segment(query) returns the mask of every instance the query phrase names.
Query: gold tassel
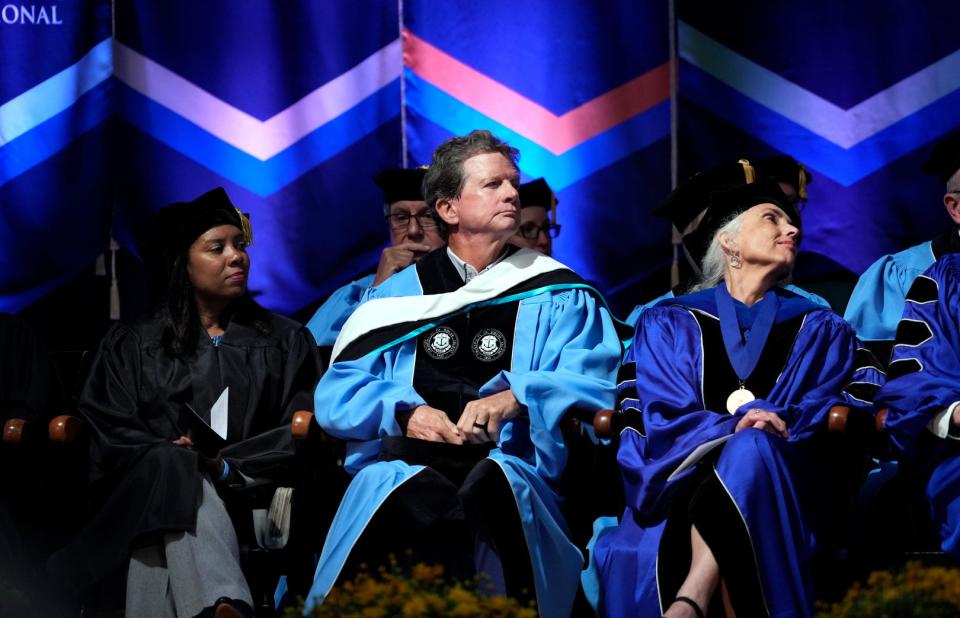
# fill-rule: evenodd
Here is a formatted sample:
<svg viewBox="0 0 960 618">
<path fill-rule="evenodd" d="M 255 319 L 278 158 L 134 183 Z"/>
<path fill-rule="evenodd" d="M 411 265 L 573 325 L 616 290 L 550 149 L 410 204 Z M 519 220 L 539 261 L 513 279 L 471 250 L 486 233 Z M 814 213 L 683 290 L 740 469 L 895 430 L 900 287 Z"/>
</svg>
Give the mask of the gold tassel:
<svg viewBox="0 0 960 618">
<path fill-rule="evenodd" d="M 800 200 L 806 202 L 808 198 L 807 189 L 807 176 L 805 167 L 801 164 L 798 164 L 799 169 L 798 190 L 798 196 Z"/>
<path fill-rule="evenodd" d="M 745 183 L 750 184 L 754 183 L 756 178 L 755 171 L 751 163 L 746 159 L 741 159 L 737 162 L 742 166 L 745 178 Z"/>
<path fill-rule="evenodd" d="M 240 219 L 245 242 L 249 246 L 253 244 L 253 234 L 251 225 L 248 217 L 238 209 L 235 209 Z"/>
</svg>

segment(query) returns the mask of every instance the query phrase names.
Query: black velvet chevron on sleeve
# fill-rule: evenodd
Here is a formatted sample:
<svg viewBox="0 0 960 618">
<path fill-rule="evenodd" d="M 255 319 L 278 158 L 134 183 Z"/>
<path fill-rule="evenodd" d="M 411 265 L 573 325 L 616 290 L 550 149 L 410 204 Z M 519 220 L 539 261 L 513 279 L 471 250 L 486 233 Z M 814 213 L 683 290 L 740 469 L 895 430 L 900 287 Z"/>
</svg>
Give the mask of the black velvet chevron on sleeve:
<svg viewBox="0 0 960 618">
<path fill-rule="evenodd" d="M 916 347 L 932 339 L 933 334 L 928 324 L 922 321 L 915 320 L 901 319 L 898 325 L 896 333 L 896 346 L 903 346 Z"/>
<path fill-rule="evenodd" d="M 935 302 L 938 300 L 939 288 L 937 282 L 933 279 L 924 275 L 920 275 L 913 283 L 910 288 L 905 300 L 920 304 Z"/>
<path fill-rule="evenodd" d="M 617 404 L 618 409 L 624 399 L 637 399 L 636 382 L 636 362 L 625 362 L 619 367 L 617 378 L 617 391 L 618 389 Z"/>
<path fill-rule="evenodd" d="M 905 375 L 918 372 L 922 370 L 922 365 L 917 359 L 909 358 L 902 358 L 891 363 L 888 369 L 888 380 L 892 380 Z"/>
</svg>

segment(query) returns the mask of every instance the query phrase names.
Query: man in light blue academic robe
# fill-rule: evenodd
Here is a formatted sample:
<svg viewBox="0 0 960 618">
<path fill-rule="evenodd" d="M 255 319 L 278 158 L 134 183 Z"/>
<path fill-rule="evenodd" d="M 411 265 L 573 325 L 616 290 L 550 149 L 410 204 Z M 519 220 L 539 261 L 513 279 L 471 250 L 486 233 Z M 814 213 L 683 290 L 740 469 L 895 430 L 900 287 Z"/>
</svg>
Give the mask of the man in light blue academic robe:
<svg viewBox="0 0 960 618">
<path fill-rule="evenodd" d="M 915 279 L 943 256 L 960 251 L 960 133 L 938 143 L 922 168 L 925 173 L 936 176 L 946 187 L 943 204 L 954 225 L 937 238 L 906 249 L 896 254 L 882 256 L 861 275 L 848 303 L 844 317 L 856 330 L 860 339 L 866 342 L 892 342 L 905 305 L 904 300 Z"/>
<path fill-rule="evenodd" d="M 448 140 L 438 148 L 424 183 L 425 196 L 448 244 L 370 290 L 342 330 L 332 353 L 333 363 L 316 389 L 317 420 L 324 430 L 347 443 L 346 468 L 354 476 L 328 533 L 306 609 L 321 602 L 336 583 L 352 577 L 362 564 L 383 564 L 391 551 L 404 564 L 417 561 L 442 563 L 450 576 L 484 575 L 494 591 L 534 601 L 543 617 L 570 616 L 584 557 L 568 536 L 557 487 L 568 457 L 560 421 L 569 410 L 593 411 L 612 406 L 622 336 L 601 297 L 569 269 L 540 253 L 506 245 L 519 223 L 517 151 L 485 131 Z"/>
</svg>

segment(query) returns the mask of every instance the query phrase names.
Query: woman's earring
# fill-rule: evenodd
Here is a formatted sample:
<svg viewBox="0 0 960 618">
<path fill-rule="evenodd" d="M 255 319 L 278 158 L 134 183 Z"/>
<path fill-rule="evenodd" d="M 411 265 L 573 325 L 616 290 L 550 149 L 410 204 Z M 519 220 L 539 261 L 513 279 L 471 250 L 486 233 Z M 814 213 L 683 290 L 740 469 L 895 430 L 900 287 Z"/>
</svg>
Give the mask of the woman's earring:
<svg viewBox="0 0 960 618">
<path fill-rule="evenodd" d="M 737 254 L 730 254 L 730 266 L 737 269 L 741 268 L 743 263 L 741 257 Z"/>
</svg>

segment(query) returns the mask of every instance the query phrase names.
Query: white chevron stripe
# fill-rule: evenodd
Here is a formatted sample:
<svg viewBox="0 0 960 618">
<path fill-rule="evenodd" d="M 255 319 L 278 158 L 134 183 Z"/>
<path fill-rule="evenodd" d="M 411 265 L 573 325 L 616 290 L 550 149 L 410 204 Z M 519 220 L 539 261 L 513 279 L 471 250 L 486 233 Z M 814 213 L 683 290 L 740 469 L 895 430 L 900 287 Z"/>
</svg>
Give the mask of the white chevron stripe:
<svg viewBox="0 0 960 618">
<path fill-rule="evenodd" d="M 370 56 L 351 69 L 315 90 L 266 121 L 261 121 L 221 100 L 203 89 L 117 41 L 115 45 L 115 74 L 122 81 L 134 89 L 185 118 L 226 142 L 261 160 L 267 160 L 346 111 L 399 77 L 402 69 L 402 55 L 401 40 L 397 39 Z"/>
<path fill-rule="evenodd" d="M 84 94 L 108 78 L 112 72 L 111 39 L 106 39 L 93 48 L 79 61 L 0 106 L 0 147 L 9 142 L 70 107 Z"/>
<path fill-rule="evenodd" d="M 679 34 L 679 56 L 752 99 L 843 148 L 850 148 L 960 88 L 960 50 L 954 52 L 849 109 L 845 110 L 751 61 L 726 47 L 681 20 L 678 24 Z"/>
</svg>

